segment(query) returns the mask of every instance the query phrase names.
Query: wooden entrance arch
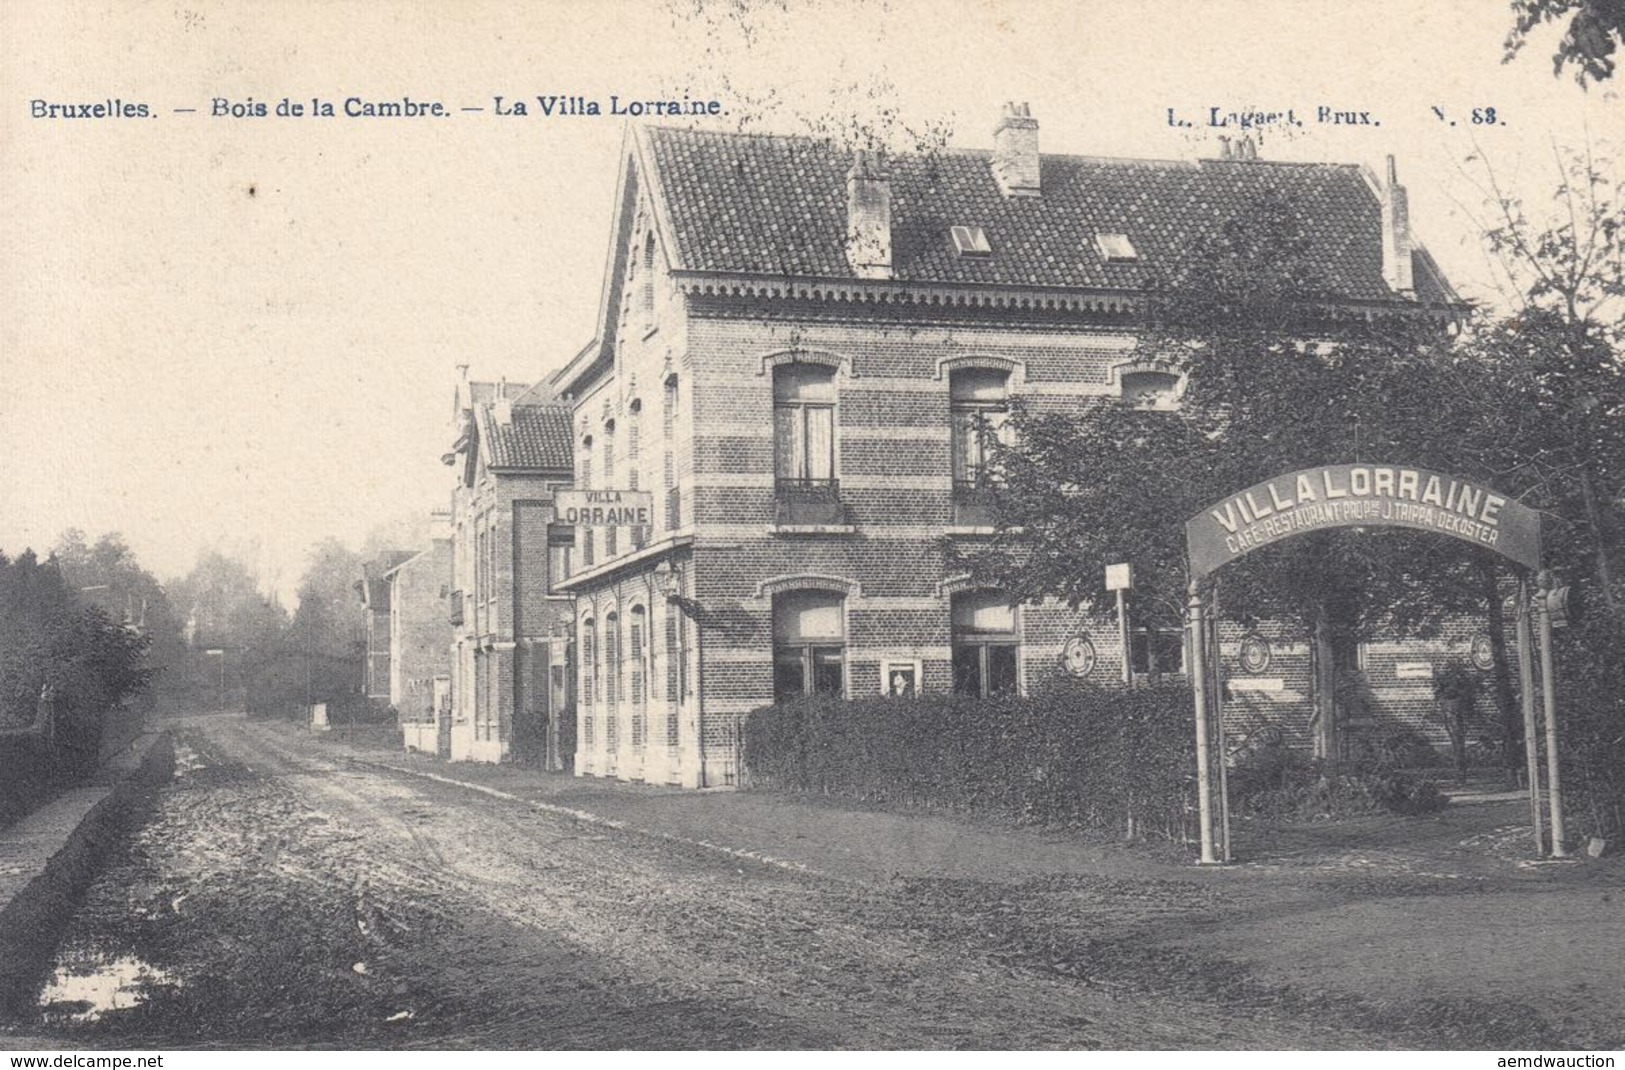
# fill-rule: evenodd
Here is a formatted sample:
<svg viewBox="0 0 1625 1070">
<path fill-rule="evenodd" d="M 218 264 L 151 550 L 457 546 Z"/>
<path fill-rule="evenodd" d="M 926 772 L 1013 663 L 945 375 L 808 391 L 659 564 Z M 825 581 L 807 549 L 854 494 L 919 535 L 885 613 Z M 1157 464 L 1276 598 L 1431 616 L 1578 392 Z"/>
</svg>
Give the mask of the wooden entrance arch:
<svg viewBox="0 0 1625 1070">
<path fill-rule="evenodd" d="M 1207 865 L 1231 860 L 1222 723 L 1215 700 L 1220 682 L 1217 632 L 1206 611 L 1209 577 L 1218 569 L 1252 551 L 1295 536 L 1333 528 L 1402 527 L 1456 538 L 1491 549 L 1521 567 L 1516 615 L 1520 679 L 1532 815 L 1537 848 L 1544 849 L 1536 740 L 1534 682 L 1529 616 L 1533 607 L 1538 627 L 1546 742 L 1552 857 L 1564 855 L 1551 637 L 1552 623 L 1548 605 L 1552 577 L 1542 568 L 1539 513 L 1506 495 L 1469 480 L 1407 465 L 1343 464 L 1307 468 L 1283 474 L 1228 496 L 1186 521 L 1190 579 L 1186 619 L 1195 710 L 1201 861 Z M 1540 594 L 1531 598 L 1529 576 L 1535 576 Z"/>
</svg>

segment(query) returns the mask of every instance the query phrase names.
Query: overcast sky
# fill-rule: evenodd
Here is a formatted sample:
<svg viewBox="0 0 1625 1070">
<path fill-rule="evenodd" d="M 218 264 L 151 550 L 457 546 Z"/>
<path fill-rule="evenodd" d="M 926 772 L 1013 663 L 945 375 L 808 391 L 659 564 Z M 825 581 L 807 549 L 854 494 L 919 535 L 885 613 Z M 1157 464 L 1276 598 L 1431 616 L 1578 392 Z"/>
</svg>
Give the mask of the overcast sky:
<svg viewBox="0 0 1625 1070">
<path fill-rule="evenodd" d="M 1475 142 L 1509 186 L 1542 203 L 1556 183 L 1552 146 L 1616 143 L 1625 126 L 1618 89 L 1586 91 L 1551 73 L 1549 33 L 1510 66 L 1500 62 L 1509 17 L 1505 0 L 1347 2 L 1059 3 L 955 2 L 815 3 L 685 0 L 609 3 L 129 2 L 0 6 L 0 551 L 49 546 L 64 527 L 120 532 L 160 576 L 184 574 L 203 545 L 256 553 L 265 581 L 291 593 L 311 543 L 330 533 L 354 545 L 375 522 L 446 502 L 452 474 L 443 465 L 456 364 L 468 362 L 478 377 L 531 381 L 554 369 L 590 339 L 601 284 L 622 119 L 493 115 L 493 99 L 555 94 L 642 99 L 676 93 L 721 100 L 728 113 L 712 125 L 790 133 L 893 113 L 904 131 L 946 127 L 955 146 L 987 148 L 1002 100 L 1030 101 L 1045 151 L 1172 158 L 1216 155 L 1216 130 L 1170 128 L 1166 110 L 1199 120 L 1210 108 L 1366 112 L 1381 125 L 1317 125 L 1263 135 L 1264 158 L 1399 163 L 1416 231 L 1466 296 L 1493 297 L 1492 271 L 1478 241 Z M 212 98 L 276 105 L 284 96 L 309 106 L 310 98 L 441 101 L 452 116 L 416 120 L 210 117 Z M 31 101 L 80 104 L 112 99 L 149 105 L 153 119 L 34 119 Z M 1499 126 L 1472 126 L 1472 108 L 1496 107 Z"/>
</svg>

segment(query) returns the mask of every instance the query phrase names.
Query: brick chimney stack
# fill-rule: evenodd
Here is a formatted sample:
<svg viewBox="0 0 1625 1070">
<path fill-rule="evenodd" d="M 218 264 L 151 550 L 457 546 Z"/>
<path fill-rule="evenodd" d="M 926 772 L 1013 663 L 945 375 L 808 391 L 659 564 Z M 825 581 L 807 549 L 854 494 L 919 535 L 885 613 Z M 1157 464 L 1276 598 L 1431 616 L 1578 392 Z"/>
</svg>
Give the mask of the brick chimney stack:
<svg viewBox="0 0 1625 1070">
<path fill-rule="evenodd" d="M 892 277 L 891 195 L 890 174 L 882 155 L 877 151 L 857 150 L 847 177 L 848 208 L 847 259 L 856 274 L 864 278 L 885 279 Z"/>
<path fill-rule="evenodd" d="M 994 133 L 994 149 L 991 166 L 995 179 L 1005 197 L 1036 196 L 1040 195 L 1040 164 L 1037 120 L 1032 118 L 1028 103 L 1007 103 Z"/>
<path fill-rule="evenodd" d="M 1408 217 L 1408 197 L 1405 188 L 1398 182 L 1395 157 L 1391 154 L 1387 158 L 1386 178 L 1381 190 L 1383 270 L 1385 281 L 1397 293 L 1408 295 L 1414 294 L 1412 243 Z"/>
</svg>

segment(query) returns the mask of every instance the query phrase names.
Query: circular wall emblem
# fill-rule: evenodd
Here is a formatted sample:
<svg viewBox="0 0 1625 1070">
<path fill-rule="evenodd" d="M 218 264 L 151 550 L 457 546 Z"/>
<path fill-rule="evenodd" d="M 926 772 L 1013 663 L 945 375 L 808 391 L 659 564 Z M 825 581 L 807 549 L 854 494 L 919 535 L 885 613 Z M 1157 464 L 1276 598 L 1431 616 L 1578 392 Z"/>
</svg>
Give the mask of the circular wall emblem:
<svg viewBox="0 0 1625 1070">
<path fill-rule="evenodd" d="M 1261 674 L 1268 669 L 1271 658 L 1271 651 L 1267 640 L 1255 634 L 1243 638 L 1240 647 L 1240 663 L 1243 670 L 1250 674 Z"/>
<path fill-rule="evenodd" d="M 1483 671 L 1488 671 L 1494 668 L 1495 662 L 1493 646 L 1489 635 L 1481 633 L 1475 636 L 1471 643 L 1470 657 L 1474 666 Z"/>
<path fill-rule="evenodd" d="M 1070 674 L 1080 677 L 1089 675 L 1095 666 L 1097 659 L 1097 653 L 1091 640 L 1086 636 L 1077 636 L 1068 640 L 1063 647 L 1061 657 L 1063 668 Z"/>
</svg>

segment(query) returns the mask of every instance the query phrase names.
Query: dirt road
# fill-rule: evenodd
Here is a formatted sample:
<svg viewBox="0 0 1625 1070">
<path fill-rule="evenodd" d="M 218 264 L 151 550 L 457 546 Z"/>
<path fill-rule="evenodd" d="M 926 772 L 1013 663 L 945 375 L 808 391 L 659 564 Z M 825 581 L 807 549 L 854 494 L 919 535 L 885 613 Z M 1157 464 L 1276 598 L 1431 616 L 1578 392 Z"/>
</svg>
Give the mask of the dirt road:
<svg viewBox="0 0 1625 1070">
<path fill-rule="evenodd" d="M 1309 884 L 1072 877 L 1013 883 L 898 879 L 881 885 L 796 873 L 590 823 L 348 761 L 321 743 L 231 716 L 194 721 L 179 734 L 177 779 L 163 792 L 156 817 L 96 883 L 59 952 L 59 975 L 43 993 L 38 1018 L 15 1028 L 88 1046 L 595 1047 L 1091 1047 L 1124 1048 L 1470 1046 L 1465 1038 L 1532 1043 L 1605 1041 L 1608 1023 L 1579 1000 L 1577 1026 L 1526 1006 L 1506 1007 L 1495 990 L 1443 993 L 1396 1008 L 1248 957 L 1234 938 L 1210 943 L 1202 933 L 1279 925 L 1273 906 L 1322 911 L 1332 901 Z M 1458 909 L 1447 893 L 1399 889 L 1447 916 Z M 1359 927 L 1383 924 L 1379 907 Z"/>
</svg>

